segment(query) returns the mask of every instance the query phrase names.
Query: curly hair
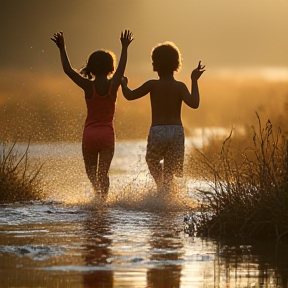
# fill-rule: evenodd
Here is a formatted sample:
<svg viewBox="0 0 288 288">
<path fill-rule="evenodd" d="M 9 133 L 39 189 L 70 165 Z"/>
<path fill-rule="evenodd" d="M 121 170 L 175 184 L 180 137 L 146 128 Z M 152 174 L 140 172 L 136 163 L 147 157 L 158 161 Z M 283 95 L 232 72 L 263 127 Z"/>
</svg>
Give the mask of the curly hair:
<svg viewBox="0 0 288 288">
<path fill-rule="evenodd" d="M 182 63 L 181 62 L 181 55 L 180 51 L 176 45 L 172 42 L 166 42 L 156 45 L 152 50 L 152 51 L 151 55 L 153 63 L 154 71 L 158 71 L 157 72 L 161 71 L 170 72 L 178 71 L 181 67 Z"/>
<path fill-rule="evenodd" d="M 116 58 L 113 52 L 112 52 L 108 50 L 101 49 L 92 53 L 89 57 L 85 66 L 80 70 L 80 74 L 89 79 L 93 79 L 93 75 L 97 77 L 97 75 L 107 75 L 107 76 L 111 74 L 115 71 L 115 66 Z"/>
</svg>

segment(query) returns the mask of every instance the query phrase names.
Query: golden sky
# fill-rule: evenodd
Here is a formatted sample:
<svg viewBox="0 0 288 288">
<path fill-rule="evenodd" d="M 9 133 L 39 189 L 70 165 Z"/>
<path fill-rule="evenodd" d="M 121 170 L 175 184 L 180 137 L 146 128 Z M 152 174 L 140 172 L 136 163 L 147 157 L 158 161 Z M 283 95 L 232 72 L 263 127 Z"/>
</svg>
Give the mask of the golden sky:
<svg viewBox="0 0 288 288">
<path fill-rule="evenodd" d="M 20 115 L 17 110 L 19 106 L 23 114 L 19 122 L 23 124 L 33 113 L 40 112 L 37 119 L 41 119 L 43 113 L 51 118 L 56 112 L 60 115 L 66 108 L 67 117 L 76 118 L 82 123 L 85 112 L 83 93 L 62 71 L 58 49 L 50 39 L 54 33 L 60 30 L 64 32 L 69 57 L 74 68 L 81 68 L 90 53 L 101 48 L 110 49 L 115 53 L 118 61 L 121 47 L 119 38 L 121 30 L 130 29 L 134 34 L 135 39 L 130 46 L 126 71 L 132 88 L 157 75 L 152 70 L 150 55 L 151 49 L 159 42 L 172 41 L 178 46 L 182 54 L 183 63 L 181 71 L 175 74 L 176 78 L 190 85 L 190 74 L 201 59 L 207 69 L 199 81 L 201 96 L 200 108 L 193 112 L 183 107 L 183 122 L 185 126 L 226 125 L 230 127 L 236 122 L 249 123 L 255 118 L 255 111 L 264 111 L 266 116 L 286 114 L 283 107 L 287 107 L 288 79 L 288 0 L 0 0 L 0 33 L 1 37 L 0 54 L 0 113 L 4 108 L 9 119 Z M 121 132 L 130 123 L 135 123 L 136 118 L 145 125 L 144 130 L 148 129 L 150 118 L 149 97 L 131 103 L 124 100 L 120 92 L 117 106 L 116 125 Z M 261 82 L 268 79 L 273 81 L 269 84 Z"/>
<path fill-rule="evenodd" d="M 229 69 L 251 67 L 256 70 L 264 67 L 288 69 L 288 39 L 287 35 L 288 21 L 288 0 L 120 0 L 19 0 L 0 0 L 0 30 L 1 34 L 0 63 L 1 69 L 11 68 L 16 69 L 32 70 L 36 73 L 43 71 L 59 71 L 58 51 L 50 40 L 50 36 L 55 32 L 60 30 L 64 31 L 69 55 L 73 66 L 78 67 L 82 66 L 90 52 L 102 48 L 112 49 L 118 57 L 120 50 L 119 34 L 121 30 L 126 28 L 133 31 L 135 39 L 129 50 L 129 61 L 126 72 L 148 77 L 155 76 L 151 70 L 150 51 L 156 43 L 168 40 L 174 42 L 180 48 L 183 58 L 183 73 L 188 73 L 196 65 L 198 60 L 202 60 L 210 71 L 214 72 L 221 68 Z"/>
</svg>

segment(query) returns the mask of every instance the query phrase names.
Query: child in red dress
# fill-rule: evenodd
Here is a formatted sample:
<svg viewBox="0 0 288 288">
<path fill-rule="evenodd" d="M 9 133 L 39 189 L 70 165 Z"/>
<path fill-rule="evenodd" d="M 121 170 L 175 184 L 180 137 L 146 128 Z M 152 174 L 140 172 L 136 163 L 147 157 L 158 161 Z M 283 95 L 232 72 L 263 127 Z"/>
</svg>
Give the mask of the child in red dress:
<svg viewBox="0 0 288 288">
<path fill-rule="evenodd" d="M 115 104 L 117 96 L 117 92 L 124 74 L 127 60 L 127 50 L 129 45 L 133 39 L 132 34 L 129 30 L 125 30 L 121 35 L 120 39 L 122 44 L 122 49 L 119 64 L 114 74 L 115 60 L 115 56 L 111 51 L 103 50 L 99 50 L 92 53 L 89 57 L 86 66 L 81 69 L 79 73 L 72 67 L 68 58 L 65 45 L 64 36 L 62 32 L 55 33 L 51 39 L 59 48 L 62 66 L 64 71 L 71 79 L 75 83 L 84 91 L 87 110 L 87 116 L 83 133 L 82 150 L 85 167 L 87 175 L 96 193 L 99 182 L 101 190 L 101 196 L 106 199 L 109 188 L 109 177 L 108 173 L 114 153 L 115 140 L 114 127 L 113 123 L 115 110 Z"/>
</svg>

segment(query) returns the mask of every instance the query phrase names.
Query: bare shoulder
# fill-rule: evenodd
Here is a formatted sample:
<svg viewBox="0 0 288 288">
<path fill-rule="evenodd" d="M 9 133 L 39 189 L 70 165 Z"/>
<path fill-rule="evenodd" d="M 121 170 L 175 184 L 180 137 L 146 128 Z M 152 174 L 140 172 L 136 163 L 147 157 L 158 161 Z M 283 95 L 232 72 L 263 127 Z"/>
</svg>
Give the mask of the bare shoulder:
<svg viewBox="0 0 288 288">
<path fill-rule="evenodd" d="M 87 81 L 85 85 L 85 88 L 83 88 L 85 94 L 85 98 L 92 98 L 93 94 L 93 86 L 95 85 L 94 81 L 96 80 L 91 80 L 87 79 Z"/>
<path fill-rule="evenodd" d="M 151 92 L 151 90 L 153 90 L 153 89 L 157 84 L 159 81 L 156 79 L 152 79 L 148 80 L 142 84 L 139 88 L 142 87 L 146 92 L 147 93 Z"/>
<path fill-rule="evenodd" d="M 84 78 L 83 85 L 83 89 L 84 91 L 88 91 L 89 92 L 93 90 L 93 86 L 95 81 L 94 79 L 92 80 Z"/>
<path fill-rule="evenodd" d="M 184 82 L 180 81 L 176 81 L 177 88 L 178 92 L 179 90 L 180 92 L 186 94 L 184 93 L 189 93 L 189 92 L 188 88 Z"/>
<path fill-rule="evenodd" d="M 179 88 L 184 89 L 182 88 L 187 88 L 186 84 L 184 82 L 177 80 L 175 80 L 175 83 Z"/>
<path fill-rule="evenodd" d="M 151 80 L 147 80 L 144 84 L 152 86 L 157 84 L 159 81 L 160 80 L 154 79 L 149 79 Z"/>
</svg>

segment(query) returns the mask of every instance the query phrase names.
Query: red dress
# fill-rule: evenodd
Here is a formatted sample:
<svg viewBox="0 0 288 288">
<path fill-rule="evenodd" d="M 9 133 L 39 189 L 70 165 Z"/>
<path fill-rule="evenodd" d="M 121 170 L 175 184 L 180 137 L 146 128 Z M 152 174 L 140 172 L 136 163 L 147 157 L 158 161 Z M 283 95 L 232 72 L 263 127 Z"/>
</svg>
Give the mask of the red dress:
<svg viewBox="0 0 288 288">
<path fill-rule="evenodd" d="M 82 146 L 84 151 L 92 154 L 97 153 L 107 148 L 114 147 L 115 143 L 115 137 L 113 119 L 114 121 L 115 105 L 116 97 L 110 93 L 110 88 L 107 95 L 101 96 L 97 93 L 94 83 L 92 83 L 93 87 L 93 93 L 92 98 L 85 98 L 87 109 L 87 116 L 83 133 Z"/>
</svg>

